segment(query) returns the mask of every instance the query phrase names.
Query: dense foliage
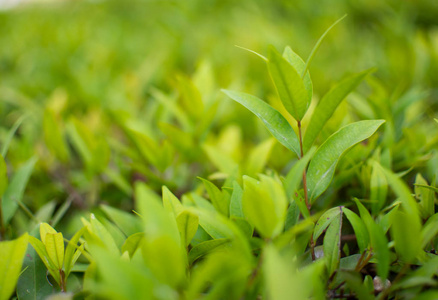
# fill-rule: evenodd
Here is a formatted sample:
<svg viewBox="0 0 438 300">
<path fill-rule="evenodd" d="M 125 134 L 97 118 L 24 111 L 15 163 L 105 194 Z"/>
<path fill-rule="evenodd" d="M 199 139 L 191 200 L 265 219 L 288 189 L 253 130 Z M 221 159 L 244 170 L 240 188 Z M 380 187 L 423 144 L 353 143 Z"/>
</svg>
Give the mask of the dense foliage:
<svg viewBox="0 0 438 300">
<path fill-rule="evenodd" d="M 0 12 L 0 258 L 0 299 L 237 299 L 436 299 L 438 282 L 438 216 L 435 211 L 438 167 L 438 91 L 438 5 L 433 1 L 288 1 L 179 1 L 67 1 L 25 5 Z"/>
</svg>

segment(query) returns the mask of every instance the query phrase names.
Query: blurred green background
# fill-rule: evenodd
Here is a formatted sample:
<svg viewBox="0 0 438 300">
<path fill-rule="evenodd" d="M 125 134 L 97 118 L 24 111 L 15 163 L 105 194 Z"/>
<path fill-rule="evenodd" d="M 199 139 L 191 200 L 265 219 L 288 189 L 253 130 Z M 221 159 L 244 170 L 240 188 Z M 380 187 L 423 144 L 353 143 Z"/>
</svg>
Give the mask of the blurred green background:
<svg viewBox="0 0 438 300">
<path fill-rule="evenodd" d="M 13 174 L 29 158 L 36 156 L 38 160 L 22 202 L 34 213 L 49 203 L 53 209 L 69 198 L 78 211 L 102 202 L 128 209 L 132 208 L 132 182 L 144 180 L 157 192 L 164 183 L 178 195 L 200 187 L 196 176 L 221 178 L 228 165 L 242 165 L 246 156 L 260 143 L 270 136 L 257 119 L 219 92 L 221 87 L 244 91 L 276 104 L 276 94 L 263 61 L 258 57 L 234 46 L 240 46 L 265 54 L 269 44 L 281 50 L 288 45 L 305 60 L 320 36 L 333 22 L 345 14 L 349 15 L 328 34 L 310 68 L 316 101 L 338 80 L 348 74 L 376 66 L 377 72 L 338 111 L 325 136 L 349 121 L 360 118 L 391 118 L 384 138 L 394 171 L 403 171 L 411 167 L 425 170 L 433 177 L 436 143 L 436 125 L 433 121 L 438 107 L 438 2 L 433 0 L 387 1 L 374 0 L 268 1 L 193 0 L 187 1 L 83 1 L 75 0 L 21 5 L 12 9 L 0 11 L 0 141 L 4 144 L 11 129 L 21 117 L 25 116 L 12 141 L 6 158 L 9 173 Z M 285 174 L 295 158 L 280 145 L 275 143 L 262 169 Z M 26 229 L 26 213 L 20 209 L 14 219 L 17 231 Z M 225 154 L 220 161 L 213 159 L 217 151 Z"/>
</svg>

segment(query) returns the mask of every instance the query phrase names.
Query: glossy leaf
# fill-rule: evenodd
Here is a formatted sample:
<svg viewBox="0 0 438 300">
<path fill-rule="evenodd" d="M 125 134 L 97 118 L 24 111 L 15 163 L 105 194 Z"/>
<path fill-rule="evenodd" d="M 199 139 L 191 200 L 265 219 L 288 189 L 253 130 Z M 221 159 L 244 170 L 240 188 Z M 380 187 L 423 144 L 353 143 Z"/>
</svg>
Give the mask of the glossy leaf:
<svg viewBox="0 0 438 300">
<path fill-rule="evenodd" d="M 287 199 L 282 186 L 278 182 L 271 178 L 264 175 L 260 175 L 261 181 L 245 176 L 243 178 L 244 192 L 242 202 L 244 213 L 250 224 L 254 226 L 261 235 L 266 238 L 271 238 L 279 234 L 283 229 L 287 206 Z"/>
<path fill-rule="evenodd" d="M 333 134 L 319 147 L 310 163 L 307 174 L 308 191 L 310 196 L 310 200 L 313 201 L 327 189 L 333 177 L 337 163 L 338 163 L 341 156 L 349 149 L 358 143 L 370 137 L 385 121 L 381 120 L 368 120 L 366 121 L 360 121 L 345 126 Z"/>
<path fill-rule="evenodd" d="M 26 251 L 28 244 L 28 235 L 24 234 L 19 238 L 12 241 L 8 241 L 0 242 L 0 300 L 8 300 L 12 295 L 22 268 L 23 261 Z"/>
<path fill-rule="evenodd" d="M 263 122 L 265 126 L 276 139 L 283 145 L 290 150 L 296 153 L 300 158 L 300 149 L 298 137 L 293 129 L 286 119 L 274 108 L 262 100 L 254 96 L 244 93 L 226 90 L 221 90 L 229 97 L 244 106 L 258 117 Z"/>
<path fill-rule="evenodd" d="M 305 114 L 309 106 L 311 100 L 302 80 L 301 76 L 295 68 L 272 47 L 268 48 L 268 70 L 275 85 L 281 101 L 286 109 L 297 121 L 301 121 Z"/>
<path fill-rule="evenodd" d="M 349 93 L 355 89 L 359 84 L 372 70 L 367 70 L 356 74 L 355 74 L 345 79 L 340 82 L 327 92 L 319 102 L 313 113 L 308 126 L 305 132 L 303 143 L 304 152 L 311 147 L 318 135 L 324 127 L 339 105 L 346 97 Z"/>
<path fill-rule="evenodd" d="M 302 75 L 304 73 L 305 67 L 305 63 L 301 57 L 297 54 L 288 46 L 285 49 L 283 53 L 283 57 L 296 69 L 298 73 Z M 304 86 L 307 91 L 308 95 L 308 99 L 312 100 L 313 92 L 313 84 L 310 76 L 310 72 L 308 70 L 305 75 L 300 77 L 304 78 L 303 79 Z"/>
<path fill-rule="evenodd" d="M 315 225 L 314 231 L 313 234 L 313 240 L 316 241 L 323 232 L 331 223 L 335 221 L 338 216 L 342 213 L 342 207 L 335 207 L 328 210 L 322 214 Z"/>
</svg>

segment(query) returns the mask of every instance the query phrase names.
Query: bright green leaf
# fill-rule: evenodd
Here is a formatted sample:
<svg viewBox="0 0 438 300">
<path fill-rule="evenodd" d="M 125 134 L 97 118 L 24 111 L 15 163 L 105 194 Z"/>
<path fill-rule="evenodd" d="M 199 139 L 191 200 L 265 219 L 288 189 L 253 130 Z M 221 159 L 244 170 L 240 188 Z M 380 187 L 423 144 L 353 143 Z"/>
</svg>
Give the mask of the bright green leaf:
<svg viewBox="0 0 438 300">
<path fill-rule="evenodd" d="M 369 234 L 365 225 L 361 218 L 355 213 L 347 208 L 343 207 L 343 211 L 346 217 L 349 221 L 352 226 L 356 236 L 356 240 L 359 248 L 360 253 L 363 253 L 367 248 L 369 244 Z"/>
<path fill-rule="evenodd" d="M 338 162 L 343 153 L 358 143 L 370 137 L 385 121 L 383 120 L 367 120 L 353 123 L 345 126 L 330 136 L 318 149 L 310 163 L 307 174 L 308 189 L 311 201 L 313 201 L 327 189 L 332 179 Z"/>
<path fill-rule="evenodd" d="M 321 132 L 327 122 L 333 114 L 338 106 L 347 95 L 356 88 L 359 84 L 372 70 L 367 70 L 356 74 L 355 74 L 343 80 L 333 87 L 330 91 L 325 94 L 318 104 L 314 111 L 304 136 L 303 145 L 304 151 L 310 148 L 320 132 Z"/>
<path fill-rule="evenodd" d="M 305 67 L 305 63 L 300 56 L 293 51 L 288 45 L 283 52 L 283 57 L 296 69 L 299 74 L 303 74 Z M 312 100 L 313 94 L 313 84 L 310 76 L 310 72 L 308 70 L 303 78 L 304 85 L 308 93 L 308 99 Z"/>
<path fill-rule="evenodd" d="M 17 283 L 17 281 L 21 271 L 24 257 L 28 244 L 28 235 L 24 234 L 19 238 L 15 240 L 11 241 L 0 242 L 0 300 L 7 300 L 11 297 Z"/>
<path fill-rule="evenodd" d="M 376 162 L 374 162 L 372 171 L 371 176 L 370 188 L 371 192 L 370 197 L 372 214 L 376 216 L 380 213 L 380 211 L 384 206 L 386 202 L 387 193 L 388 189 L 388 184 L 385 175 L 379 167 Z"/>
<path fill-rule="evenodd" d="M 342 212 L 342 207 L 335 207 L 330 209 L 323 213 L 315 225 L 315 226 L 313 234 L 313 240 L 316 241 L 323 232 L 332 222 L 336 220 L 337 216 L 339 216 Z"/>
<path fill-rule="evenodd" d="M 277 89 L 281 101 L 286 109 L 297 121 L 301 121 L 305 114 L 310 104 L 310 100 L 309 95 L 304 85 L 304 83 L 300 75 L 296 69 L 271 46 L 268 51 L 268 69 L 272 79 Z"/>
<path fill-rule="evenodd" d="M 324 257 L 326 261 L 327 265 L 328 273 L 330 275 L 337 270 L 340 261 L 341 247 L 341 242 L 340 237 L 341 239 L 342 219 L 342 208 L 336 208 L 341 212 L 333 217 L 332 221 L 331 221 L 329 226 L 324 237 L 323 245 Z"/>
<path fill-rule="evenodd" d="M 45 242 L 44 242 L 48 256 L 54 263 L 55 267 L 59 270 L 63 268 L 64 256 L 64 244 L 63 237 L 62 233 L 58 232 L 60 233 L 47 233 L 45 236 Z"/>
<path fill-rule="evenodd" d="M 296 153 L 300 158 L 300 149 L 298 137 L 293 129 L 286 119 L 278 111 L 262 100 L 254 96 L 244 93 L 226 90 L 222 90 L 227 96 L 246 107 L 246 108 L 252 112 L 263 122 L 265 126 L 278 141 L 287 148 Z"/>
<path fill-rule="evenodd" d="M 199 217 L 193 213 L 187 210 L 186 210 L 182 212 L 177 216 L 176 220 L 183 244 L 187 247 L 196 233 L 198 227 L 199 221 Z"/>
<path fill-rule="evenodd" d="M 190 250 L 188 258 L 189 259 L 189 263 L 190 265 L 199 258 L 200 258 L 213 251 L 218 249 L 223 246 L 229 243 L 230 239 L 224 238 L 218 238 L 220 239 L 216 239 L 203 242 L 195 246 Z"/>
<path fill-rule="evenodd" d="M 411 263 L 417 256 L 420 252 L 422 243 L 421 236 L 421 225 L 417 220 L 412 218 L 406 213 L 399 210 L 392 214 L 392 219 L 391 234 L 395 243 L 395 248 L 396 252 L 405 263 Z"/>
</svg>

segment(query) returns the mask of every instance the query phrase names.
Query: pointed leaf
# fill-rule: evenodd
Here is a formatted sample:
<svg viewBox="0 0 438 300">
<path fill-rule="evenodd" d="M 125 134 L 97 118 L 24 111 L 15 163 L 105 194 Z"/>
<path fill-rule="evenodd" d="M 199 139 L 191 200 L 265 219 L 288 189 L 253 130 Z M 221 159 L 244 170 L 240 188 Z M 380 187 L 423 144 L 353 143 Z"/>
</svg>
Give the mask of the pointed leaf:
<svg viewBox="0 0 438 300">
<path fill-rule="evenodd" d="M 371 205 L 372 215 L 378 215 L 385 204 L 387 195 L 388 188 L 388 184 L 385 175 L 379 167 L 376 162 L 374 162 L 372 171 L 371 175 L 370 190 L 371 190 L 370 199 L 372 201 Z"/>
<path fill-rule="evenodd" d="M 317 222 L 314 229 L 313 236 L 313 240 L 316 241 L 323 232 L 339 215 L 342 211 L 342 207 L 335 207 L 330 209 L 323 213 Z"/>
<path fill-rule="evenodd" d="M 203 242 L 195 246 L 190 250 L 188 258 L 189 259 L 189 263 L 190 265 L 199 258 L 200 258 L 213 251 L 218 249 L 222 246 L 227 245 L 230 241 L 230 239 L 224 238 L 219 238 L 221 239 L 216 239 Z"/>
<path fill-rule="evenodd" d="M 300 158 L 300 149 L 298 137 L 289 123 L 277 110 L 262 100 L 254 96 L 244 93 L 226 90 L 222 90 L 227 96 L 246 107 L 246 108 L 252 112 L 263 122 L 265 126 L 278 141 L 287 148 L 296 153 Z"/>
<path fill-rule="evenodd" d="M 283 53 L 283 57 L 296 69 L 299 74 L 303 74 L 305 67 L 305 63 L 301 57 L 297 54 L 288 46 L 287 46 L 284 51 Z M 310 76 L 310 72 L 308 70 L 303 78 L 304 85 L 308 93 L 308 98 L 311 101 L 313 94 L 313 84 Z"/>
<path fill-rule="evenodd" d="M 359 84 L 372 70 L 367 70 L 356 74 L 355 74 L 343 80 L 333 87 L 330 91 L 325 94 L 318 104 L 314 111 L 304 136 L 303 145 L 304 151 L 310 148 L 317 137 L 338 106 L 347 95 L 356 88 Z"/>
<path fill-rule="evenodd" d="M 229 210 L 229 197 L 218 188 L 218 187 L 208 180 L 198 177 L 203 183 L 205 188 L 209 195 L 211 201 L 216 210 L 226 216 L 228 216 Z"/>
<path fill-rule="evenodd" d="M 310 102 L 309 95 L 305 87 L 301 76 L 293 66 L 272 47 L 270 47 L 268 51 L 268 68 L 269 72 L 278 92 L 281 101 L 286 109 L 297 121 L 301 121 L 305 114 L 309 106 Z"/>
<path fill-rule="evenodd" d="M 178 215 L 176 219 L 182 242 L 187 247 L 196 233 L 198 228 L 199 221 L 199 217 L 193 213 L 187 210 L 185 210 Z"/>
<path fill-rule="evenodd" d="M 415 259 L 422 249 L 421 228 L 421 224 L 411 217 L 406 213 L 399 210 L 392 214 L 391 219 L 392 219 L 391 234 L 395 243 L 395 248 L 396 252 L 402 260 L 406 263 L 411 263 Z"/>
<path fill-rule="evenodd" d="M 184 209 L 183 205 L 182 204 L 178 198 L 165 186 L 162 187 L 162 192 L 163 204 L 167 211 L 171 212 L 176 216 L 178 216 Z"/>
<path fill-rule="evenodd" d="M 345 126 L 330 136 L 318 149 L 310 163 L 307 174 L 308 191 L 310 196 L 310 200 L 313 201 L 327 189 L 333 177 L 337 163 L 342 155 L 349 149 L 358 143 L 370 137 L 385 121 L 383 120 L 369 120 L 365 121 L 360 121 Z"/>
<path fill-rule="evenodd" d="M 47 223 L 41 223 L 39 228 L 40 234 L 40 238 L 43 244 L 45 245 L 46 237 L 47 233 L 57 234 L 57 231 Z"/>
<path fill-rule="evenodd" d="M 338 268 L 340 260 L 341 248 L 341 239 L 342 215 L 342 211 L 340 207 L 336 209 L 339 209 L 340 213 L 336 215 L 330 224 L 324 237 L 323 247 L 324 255 L 327 264 L 328 274 L 331 275 Z"/>
<path fill-rule="evenodd" d="M 59 233 L 52 234 L 54 233 L 47 233 L 45 237 L 45 245 L 48 256 L 54 263 L 55 267 L 59 270 L 62 269 L 63 265 L 64 257 L 64 243 L 62 233 L 59 232 Z"/>
<path fill-rule="evenodd" d="M 369 234 L 366 228 L 365 224 L 359 216 L 355 213 L 347 208 L 344 207 L 343 210 L 344 213 L 347 218 L 352 226 L 356 236 L 356 240 L 359 248 L 360 253 L 363 253 L 368 246 L 369 244 Z"/>
</svg>

